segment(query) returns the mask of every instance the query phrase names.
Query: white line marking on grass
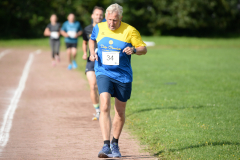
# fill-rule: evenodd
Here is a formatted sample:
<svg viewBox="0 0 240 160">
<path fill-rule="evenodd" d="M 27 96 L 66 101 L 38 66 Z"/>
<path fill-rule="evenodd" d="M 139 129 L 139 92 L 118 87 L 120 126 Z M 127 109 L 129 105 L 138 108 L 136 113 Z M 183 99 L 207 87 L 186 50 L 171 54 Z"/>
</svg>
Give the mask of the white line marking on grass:
<svg viewBox="0 0 240 160">
<path fill-rule="evenodd" d="M 22 93 L 25 87 L 26 80 L 27 80 L 30 69 L 34 56 L 34 54 L 38 54 L 42 51 L 41 50 L 37 50 L 37 51 L 30 53 L 29 57 L 23 71 L 19 84 L 12 99 L 11 98 L 11 102 L 6 111 L 4 117 L 2 125 L 0 132 L 0 153 L 1 153 L 3 148 L 4 148 L 7 143 L 9 139 L 9 136 L 13 120 L 14 114 L 18 106 L 17 105 L 21 96 Z"/>
<path fill-rule="evenodd" d="M 9 49 L 2 51 L 0 54 L 0 59 L 5 55 L 10 52 L 10 49 Z"/>
</svg>

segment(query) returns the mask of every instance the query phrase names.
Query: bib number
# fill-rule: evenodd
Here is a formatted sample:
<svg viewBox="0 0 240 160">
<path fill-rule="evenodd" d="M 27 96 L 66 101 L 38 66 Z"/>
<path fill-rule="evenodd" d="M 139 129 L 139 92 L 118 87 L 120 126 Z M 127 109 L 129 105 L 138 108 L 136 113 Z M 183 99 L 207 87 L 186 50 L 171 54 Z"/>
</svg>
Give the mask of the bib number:
<svg viewBox="0 0 240 160">
<path fill-rule="evenodd" d="M 102 52 L 102 58 L 103 62 L 101 62 L 105 65 L 119 65 L 119 52 Z"/>
<path fill-rule="evenodd" d="M 70 38 L 75 38 L 75 37 L 77 33 L 74 31 L 68 31 L 67 34 L 68 34 Z"/>
<path fill-rule="evenodd" d="M 57 32 L 51 32 L 50 36 L 52 37 L 50 38 L 57 39 L 59 38 L 59 33 Z"/>
</svg>

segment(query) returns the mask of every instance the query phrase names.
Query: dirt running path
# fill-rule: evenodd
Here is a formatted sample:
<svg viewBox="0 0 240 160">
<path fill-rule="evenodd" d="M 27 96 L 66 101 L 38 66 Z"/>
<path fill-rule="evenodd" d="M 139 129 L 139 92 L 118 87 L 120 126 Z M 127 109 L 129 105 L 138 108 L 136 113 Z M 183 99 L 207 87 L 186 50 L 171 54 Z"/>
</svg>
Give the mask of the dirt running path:
<svg viewBox="0 0 240 160">
<path fill-rule="evenodd" d="M 68 159 L 87 159 L 91 160 L 98 159 L 97 155 L 102 146 L 102 138 L 98 122 L 90 120 L 94 111 L 89 96 L 89 91 L 87 82 L 78 71 L 67 71 L 66 54 L 61 52 L 62 62 L 55 67 L 51 67 L 50 54 L 48 51 L 42 51 L 42 53 L 34 56 L 33 62 L 31 66 L 25 88 L 18 103 L 18 107 L 14 115 L 10 132 L 10 136 L 7 144 L 0 154 L 0 159 L 59 159 L 65 160 Z M 0 59 L 0 125 L 2 125 L 4 114 L 17 87 L 25 65 L 27 61 L 30 52 L 34 52 L 34 49 L 12 49 L 11 52 Z M 138 145 L 139 143 L 134 140 L 125 132 L 123 132 L 120 141 L 120 147 L 123 157 L 120 159 L 155 159 L 147 153 L 139 152 L 140 148 Z"/>
</svg>

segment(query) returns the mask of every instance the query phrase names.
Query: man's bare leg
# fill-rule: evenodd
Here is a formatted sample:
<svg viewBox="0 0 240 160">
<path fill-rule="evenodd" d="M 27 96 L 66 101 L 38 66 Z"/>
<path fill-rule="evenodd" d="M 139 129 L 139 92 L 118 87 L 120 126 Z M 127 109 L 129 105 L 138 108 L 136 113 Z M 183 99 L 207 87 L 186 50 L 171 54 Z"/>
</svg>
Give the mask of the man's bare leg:
<svg viewBox="0 0 240 160">
<path fill-rule="evenodd" d="M 67 49 L 67 53 L 69 64 L 73 63 L 72 62 L 71 55 L 71 48 L 69 48 Z"/>
<path fill-rule="evenodd" d="M 116 97 L 115 100 L 115 107 L 114 105 L 115 110 L 115 114 L 113 122 L 113 136 L 115 139 L 119 139 L 121 132 L 125 122 L 125 115 L 126 103 L 128 102 L 123 102 L 119 100 Z"/>
<path fill-rule="evenodd" d="M 77 49 L 73 47 L 72 49 L 71 47 L 72 59 L 72 65 L 74 69 L 77 68 L 77 64 L 75 58 L 76 60 L 76 57 Z"/>
<path fill-rule="evenodd" d="M 96 76 L 94 71 L 90 71 L 86 72 L 87 77 L 90 87 L 90 96 L 93 104 L 98 104 L 99 102 L 99 97 L 97 92 L 98 88 L 97 85 Z"/>
<path fill-rule="evenodd" d="M 94 109 L 95 107 L 96 113 L 92 119 L 93 120 L 99 120 L 100 113 L 99 102 L 98 89 L 97 85 L 96 76 L 94 71 L 90 71 L 86 72 L 86 73 L 90 88 L 90 95 L 93 105 Z"/>
<path fill-rule="evenodd" d="M 71 47 L 71 51 L 73 58 L 73 60 L 75 60 L 77 51 L 77 49 L 73 47 L 72 49 Z"/>
<path fill-rule="evenodd" d="M 110 112 L 111 104 L 110 99 L 111 101 L 111 97 L 110 93 L 106 92 L 104 92 L 100 94 L 100 103 L 101 101 L 100 110 L 100 116 L 99 120 L 100 126 L 102 133 L 103 139 L 104 141 L 109 140 L 110 140 L 111 125 L 111 121 Z"/>
</svg>

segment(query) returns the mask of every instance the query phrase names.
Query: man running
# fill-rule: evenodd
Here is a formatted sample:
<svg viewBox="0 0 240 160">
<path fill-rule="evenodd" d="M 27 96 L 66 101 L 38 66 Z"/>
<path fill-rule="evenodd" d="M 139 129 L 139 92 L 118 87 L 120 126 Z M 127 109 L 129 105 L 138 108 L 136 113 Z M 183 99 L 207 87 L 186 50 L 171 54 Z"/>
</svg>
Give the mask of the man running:
<svg viewBox="0 0 240 160">
<path fill-rule="evenodd" d="M 127 100 L 130 98 L 132 85 L 132 79 L 131 56 L 132 54 L 143 55 L 147 53 L 146 44 L 143 42 L 139 33 L 135 28 L 123 22 L 121 22 L 122 18 L 122 13 L 123 11 L 121 6 L 115 3 L 109 6 L 106 11 L 105 16 L 107 21 L 102 23 L 97 24 L 93 29 L 91 37 L 89 41 L 90 53 L 91 54 L 90 59 L 91 61 L 95 61 L 95 71 L 100 98 L 101 105 L 100 106 L 100 116 L 99 121 L 104 143 L 102 150 L 99 152 L 98 157 L 100 158 L 117 157 L 121 157 L 118 145 L 118 140 L 120 136 L 125 120 L 125 111 Z M 115 97 L 115 116 L 113 120 L 113 138 L 110 144 L 111 122 L 110 113 L 111 103 L 110 101 L 111 97 Z M 97 54 L 94 51 L 94 45 L 97 40 L 98 49 Z"/>
<path fill-rule="evenodd" d="M 56 14 L 52 14 L 50 18 L 50 22 L 47 26 L 44 31 L 44 36 L 49 36 L 50 38 L 50 44 L 52 52 L 52 66 L 55 66 L 56 62 L 55 61 L 55 57 L 58 62 L 60 61 L 59 53 L 60 43 L 60 23 L 57 23 L 57 18 Z"/>
<path fill-rule="evenodd" d="M 68 69 L 71 70 L 73 68 L 77 68 L 77 64 L 75 60 L 77 51 L 77 45 L 78 39 L 77 39 L 81 34 L 82 36 L 82 31 L 80 22 L 76 21 L 75 22 L 75 17 L 73 13 L 72 13 L 68 15 L 68 21 L 64 22 L 62 27 L 61 30 L 61 35 L 65 37 L 65 41 L 67 49 L 68 58 L 69 62 Z"/>
<path fill-rule="evenodd" d="M 83 33 L 83 45 L 82 43 L 83 53 L 84 53 L 82 58 L 85 60 L 87 59 L 86 69 L 85 71 L 90 87 L 90 96 L 94 107 L 96 111 L 96 113 L 92 120 L 98 120 L 99 118 L 100 113 L 99 104 L 99 97 L 97 91 L 97 86 L 96 77 L 94 69 L 94 63 L 96 62 L 91 61 L 87 55 L 87 48 L 88 42 L 91 36 L 93 28 L 96 24 L 100 23 L 103 19 L 103 13 L 104 11 L 102 7 L 95 6 L 92 13 L 91 17 L 93 21 L 93 23 L 84 28 Z M 95 42 L 94 49 L 95 50 L 97 49 L 97 45 Z"/>
</svg>

